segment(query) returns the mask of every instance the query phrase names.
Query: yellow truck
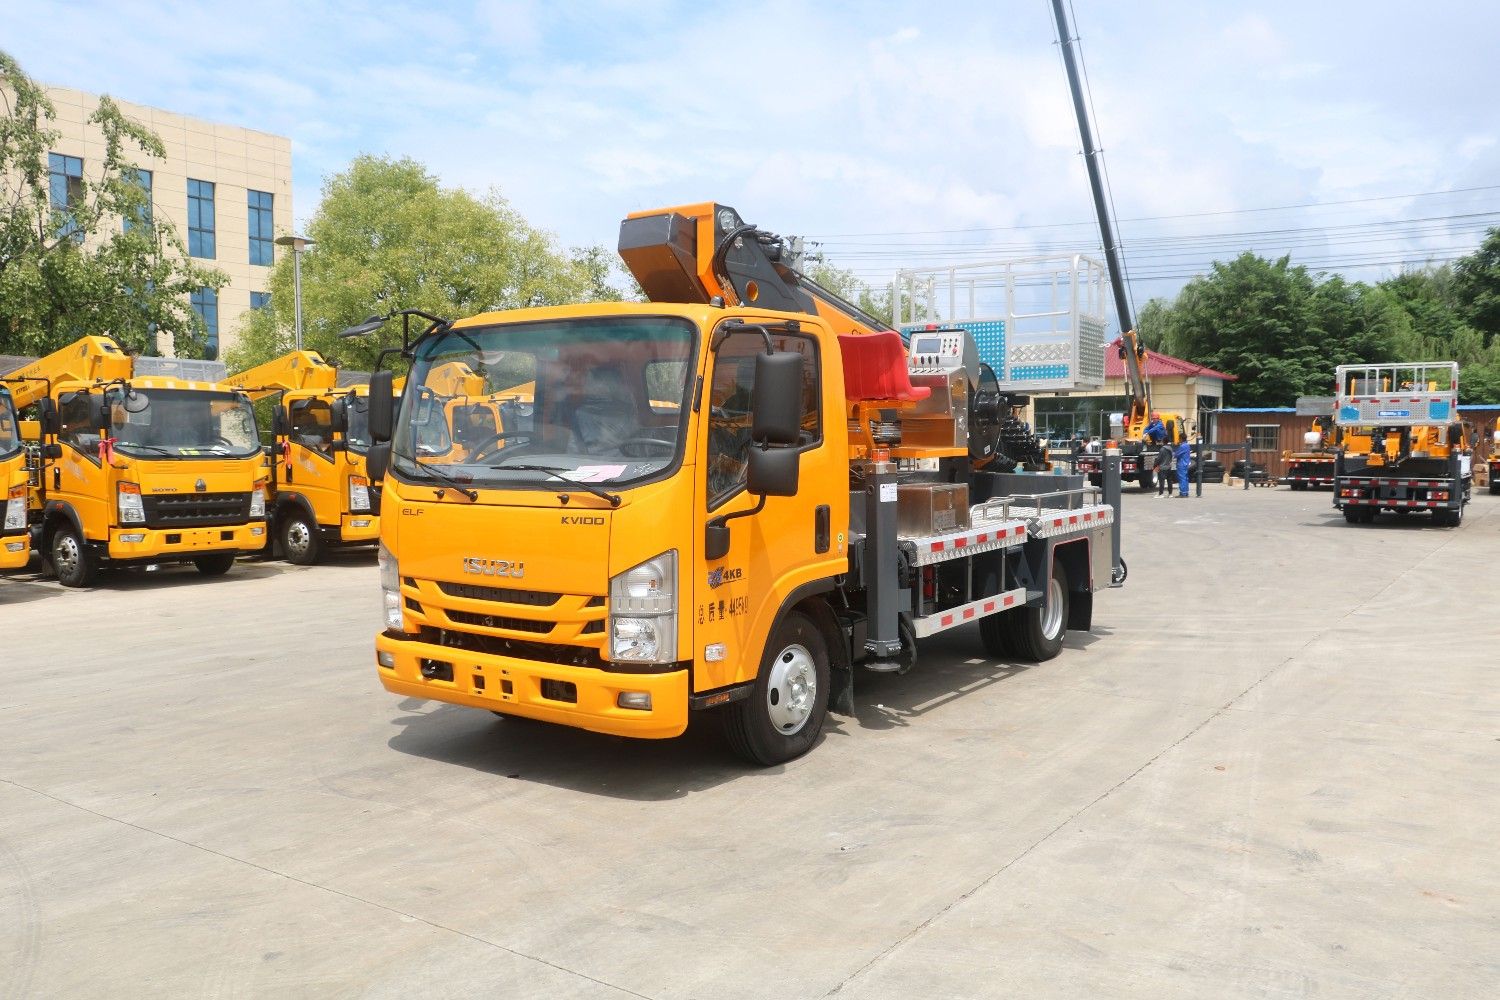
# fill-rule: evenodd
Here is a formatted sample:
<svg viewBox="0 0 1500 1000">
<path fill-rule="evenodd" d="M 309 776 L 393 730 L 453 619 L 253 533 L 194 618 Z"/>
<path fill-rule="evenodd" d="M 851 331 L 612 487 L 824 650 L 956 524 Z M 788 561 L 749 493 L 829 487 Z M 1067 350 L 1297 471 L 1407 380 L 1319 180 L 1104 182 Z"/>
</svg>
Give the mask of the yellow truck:
<svg viewBox="0 0 1500 1000">
<path fill-rule="evenodd" d="M 855 669 L 903 673 L 914 667 L 926 637 L 973 623 L 988 654 L 1037 661 L 1058 655 L 1068 629 L 1090 629 L 1094 594 L 1120 577 L 1112 552 L 1114 511 L 1077 477 L 992 473 L 976 468 L 967 438 L 978 352 L 961 329 L 912 336 L 909 342 L 801 276 L 783 260 L 785 241 L 744 223 L 733 209 L 710 203 L 637 214 L 621 223 L 620 253 L 652 301 L 527 309 L 432 322 L 403 348 L 412 366 L 396 411 L 387 371 L 371 376 L 370 465 L 385 481 L 379 557 L 384 617 L 375 645 L 378 677 L 387 691 L 623 736 L 664 739 L 683 733 L 692 712 L 718 712 L 731 747 L 747 760 L 769 765 L 804 754 L 818 739 L 827 711 L 852 712 Z M 529 414 L 452 453 L 422 445 L 451 365 L 467 366 L 491 397 L 527 396 Z M 875 424 L 899 424 L 890 450 L 870 433 Z"/>
<path fill-rule="evenodd" d="M 1491 434 L 1491 443 L 1489 457 L 1487 462 L 1488 472 L 1488 490 L 1493 495 L 1500 495 L 1500 418 L 1497 418 Z"/>
<path fill-rule="evenodd" d="M 30 551 L 28 524 L 28 473 L 25 448 L 11 392 L 8 387 L 0 385 L 0 496 L 3 500 L 3 519 L 0 523 L 0 571 L 24 568 L 29 563 Z"/>
<path fill-rule="evenodd" d="M 259 551 L 266 541 L 264 464 L 249 398 L 222 383 L 222 366 L 213 362 L 131 357 L 111 338 L 89 335 L 5 377 L 17 410 L 36 406 L 38 474 L 30 517 L 33 544 L 38 544 L 60 582 L 69 587 L 88 587 L 103 567 L 190 562 L 205 576 L 227 573 L 238 554 Z"/>
<path fill-rule="evenodd" d="M 375 545 L 379 532 L 379 491 L 366 469 L 368 384 L 340 388 L 337 368 L 313 350 L 295 351 L 230 377 L 229 381 L 256 403 L 269 399 L 271 444 L 268 455 L 268 509 L 273 546 L 290 562 L 303 565 L 315 564 L 329 546 Z"/>
</svg>

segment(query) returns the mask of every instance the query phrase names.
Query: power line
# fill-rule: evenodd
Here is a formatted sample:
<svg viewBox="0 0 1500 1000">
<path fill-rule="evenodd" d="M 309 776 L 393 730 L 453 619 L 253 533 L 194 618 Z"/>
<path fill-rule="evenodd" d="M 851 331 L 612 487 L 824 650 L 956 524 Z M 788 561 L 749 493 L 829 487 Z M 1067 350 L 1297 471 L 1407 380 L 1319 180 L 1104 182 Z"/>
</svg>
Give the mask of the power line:
<svg viewBox="0 0 1500 1000">
<path fill-rule="evenodd" d="M 1464 188 L 1287 205 L 1167 215 L 1136 217 L 1118 220 L 1125 222 L 1153 222 L 1216 217 L 1372 203 L 1500 190 L 1500 185 L 1485 185 Z M 1044 223 L 1004 226 L 902 231 L 834 233 L 806 237 L 813 242 L 844 238 L 937 235 L 964 233 L 1024 231 L 1097 226 L 1097 220 L 1060 223 Z"/>
</svg>

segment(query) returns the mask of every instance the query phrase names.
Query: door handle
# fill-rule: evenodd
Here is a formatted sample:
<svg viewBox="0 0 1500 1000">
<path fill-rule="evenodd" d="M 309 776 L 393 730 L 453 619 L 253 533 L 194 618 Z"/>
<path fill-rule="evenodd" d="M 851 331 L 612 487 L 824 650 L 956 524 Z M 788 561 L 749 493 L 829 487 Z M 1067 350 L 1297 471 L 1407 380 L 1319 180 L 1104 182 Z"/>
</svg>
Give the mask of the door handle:
<svg viewBox="0 0 1500 1000">
<path fill-rule="evenodd" d="M 820 554 L 829 551 L 831 544 L 831 510 L 829 505 L 819 505 L 815 511 L 815 552 Z"/>
</svg>

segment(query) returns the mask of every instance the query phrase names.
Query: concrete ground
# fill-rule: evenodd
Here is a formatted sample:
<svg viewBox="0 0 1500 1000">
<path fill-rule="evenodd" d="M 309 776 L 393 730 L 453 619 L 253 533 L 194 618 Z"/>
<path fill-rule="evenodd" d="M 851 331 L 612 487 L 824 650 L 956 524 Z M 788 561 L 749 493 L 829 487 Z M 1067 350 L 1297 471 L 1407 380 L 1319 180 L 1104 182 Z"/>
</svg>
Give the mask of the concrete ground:
<svg viewBox="0 0 1500 1000">
<path fill-rule="evenodd" d="M 1351 528 L 1330 510 L 1328 494 L 1207 487 L 1202 501 L 1126 497 L 1127 588 L 1099 596 L 1094 635 L 1074 634 L 1061 658 L 1035 668 L 984 659 L 973 631 L 940 638 L 908 677 L 861 676 L 856 719 L 835 717 L 815 751 L 787 767 L 753 771 L 732 760 L 707 728 L 670 743 L 633 743 L 385 695 L 371 659 L 378 607 L 373 557 L 347 554 L 318 569 L 249 562 L 218 581 L 180 570 L 117 577 L 85 594 L 27 575 L 0 583 L 0 997 L 1145 997 L 1492 997 L 1500 993 L 1500 601 L 1474 601 L 1477 580 L 1500 581 L 1500 498 L 1478 495 L 1457 531 L 1411 521 Z"/>
</svg>

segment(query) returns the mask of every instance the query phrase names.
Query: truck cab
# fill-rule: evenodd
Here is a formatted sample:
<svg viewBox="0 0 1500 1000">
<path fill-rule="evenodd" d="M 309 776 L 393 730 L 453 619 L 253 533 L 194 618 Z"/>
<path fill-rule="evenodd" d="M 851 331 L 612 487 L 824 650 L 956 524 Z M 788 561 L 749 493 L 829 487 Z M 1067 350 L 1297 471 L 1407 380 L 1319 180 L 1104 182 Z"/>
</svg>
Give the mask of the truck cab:
<svg viewBox="0 0 1500 1000">
<path fill-rule="evenodd" d="M 0 510 L 0 571 L 26 568 L 30 557 L 30 547 L 28 527 L 28 480 L 27 457 L 20 427 L 10 390 L 0 385 L 0 501 L 4 502 Z"/>
</svg>

